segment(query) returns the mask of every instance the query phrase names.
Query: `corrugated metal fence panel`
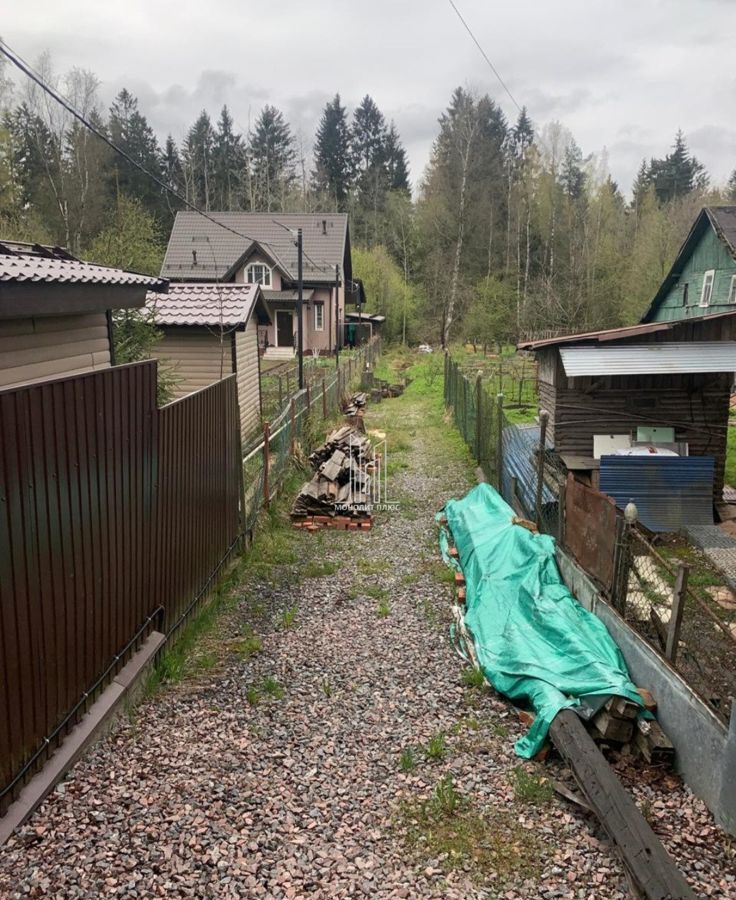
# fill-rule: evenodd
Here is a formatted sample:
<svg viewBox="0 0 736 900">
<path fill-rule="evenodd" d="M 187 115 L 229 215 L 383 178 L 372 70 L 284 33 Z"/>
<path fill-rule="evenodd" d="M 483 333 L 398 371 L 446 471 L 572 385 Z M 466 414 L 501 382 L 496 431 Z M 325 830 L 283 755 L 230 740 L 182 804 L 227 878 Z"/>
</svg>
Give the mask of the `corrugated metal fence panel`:
<svg viewBox="0 0 736 900">
<path fill-rule="evenodd" d="M 536 493 L 538 480 L 537 471 L 537 458 L 541 432 L 540 425 L 516 425 L 506 424 L 502 432 L 502 492 L 505 500 L 511 503 L 515 487 L 515 496 L 518 500 L 525 515 L 531 519 L 535 518 Z M 555 505 L 558 500 L 547 484 L 543 483 L 542 503 L 546 508 Z"/>
<path fill-rule="evenodd" d="M 610 595 L 613 585 L 616 533 L 616 505 L 613 499 L 579 482 L 568 473 L 565 495 L 565 545 L 584 569 L 597 579 Z"/>
<path fill-rule="evenodd" d="M 641 456 L 611 456 L 602 457 L 600 463 L 600 490 L 615 499 L 617 506 L 623 508 L 631 499 L 636 503 L 640 521 L 653 532 L 676 531 L 685 525 L 708 525 L 713 523 L 713 494 L 714 458 L 707 456 L 673 457 Z"/>
<path fill-rule="evenodd" d="M 0 791 L 8 785 L 18 771 L 106 669 L 156 605 L 153 594 L 151 553 L 157 423 L 155 362 L 145 362 L 0 392 L 0 739 Z M 13 797 L 7 793 L 0 803 L 1 812 Z"/>
<path fill-rule="evenodd" d="M 165 609 L 167 632 L 176 626 L 198 597 L 205 593 L 217 573 L 237 544 L 240 533 L 241 458 L 236 376 L 232 375 L 225 379 L 163 407 L 159 412 L 159 440 L 158 499 L 156 515 L 157 600 Z"/>
</svg>

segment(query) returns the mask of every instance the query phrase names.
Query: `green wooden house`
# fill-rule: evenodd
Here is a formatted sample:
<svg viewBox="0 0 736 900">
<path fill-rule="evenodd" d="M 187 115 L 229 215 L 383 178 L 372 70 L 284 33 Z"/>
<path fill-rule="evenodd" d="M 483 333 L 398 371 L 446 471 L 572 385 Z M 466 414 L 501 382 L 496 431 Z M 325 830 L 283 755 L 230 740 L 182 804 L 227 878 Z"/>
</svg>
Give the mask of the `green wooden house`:
<svg viewBox="0 0 736 900">
<path fill-rule="evenodd" d="M 703 207 L 681 248 L 671 269 L 641 320 L 644 323 L 662 321 L 675 321 L 712 315 L 736 310 L 736 206 Z"/>
</svg>

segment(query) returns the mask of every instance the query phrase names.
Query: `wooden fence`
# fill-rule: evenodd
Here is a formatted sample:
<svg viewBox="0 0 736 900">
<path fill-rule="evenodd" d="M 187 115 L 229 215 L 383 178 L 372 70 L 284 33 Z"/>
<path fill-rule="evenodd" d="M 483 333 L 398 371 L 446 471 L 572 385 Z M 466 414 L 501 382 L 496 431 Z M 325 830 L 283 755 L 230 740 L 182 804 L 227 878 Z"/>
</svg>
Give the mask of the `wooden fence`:
<svg viewBox="0 0 736 900">
<path fill-rule="evenodd" d="M 171 632 L 208 588 L 239 541 L 242 479 L 235 375 L 159 410 L 156 406 L 156 362 L 150 361 L 0 392 L 0 815 L 17 795 L 21 786 L 62 739 L 153 627 Z"/>
</svg>

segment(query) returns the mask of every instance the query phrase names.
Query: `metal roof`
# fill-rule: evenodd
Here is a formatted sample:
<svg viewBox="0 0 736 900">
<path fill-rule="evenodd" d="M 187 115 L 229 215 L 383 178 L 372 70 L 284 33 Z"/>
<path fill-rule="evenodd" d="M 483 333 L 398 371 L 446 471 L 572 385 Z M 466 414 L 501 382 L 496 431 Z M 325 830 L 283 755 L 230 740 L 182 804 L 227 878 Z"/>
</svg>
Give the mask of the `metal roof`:
<svg viewBox="0 0 736 900">
<path fill-rule="evenodd" d="M 7 241 L 0 241 L 0 283 L 51 283 L 138 286 L 146 287 L 154 291 L 165 291 L 167 283 L 165 279 L 128 271 L 118 268 L 98 265 L 79 260 L 61 248 Z"/>
<path fill-rule="evenodd" d="M 257 306 L 262 315 L 268 316 L 262 301 L 262 293 L 258 284 L 172 283 L 167 294 L 163 295 L 148 293 L 146 303 L 147 307 L 153 311 L 156 324 L 166 326 L 245 327 Z"/>
<path fill-rule="evenodd" d="M 342 272 L 348 241 L 348 216 L 344 213 L 287 214 L 273 213 L 222 212 L 208 213 L 216 222 L 190 211 L 179 211 L 176 215 L 161 272 L 167 278 L 187 280 L 213 280 L 227 277 L 234 265 L 251 252 L 263 251 L 289 280 L 297 280 L 297 251 L 294 238 L 287 229 L 302 228 L 304 249 L 303 276 L 307 282 L 334 283 L 336 264 Z M 344 272 L 345 277 L 351 277 L 351 272 Z M 219 227 L 218 222 L 228 227 Z"/>
<path fill-rule="evenodd" d="M 687 525 L 713 525 L 713 496 L 714 458 L 707 456 L 673 457 L 657 456 L 611 456 L 602 456 L 600 463 L 600 490 L 615 499 L 617 506 L 623 509 L 632 499 L 637 507 L 639 520 L 649 529 L 656 532 L 674 532 Z"/>
<path fill-rule="evenodd" d="M 605 375 L 664 374 L 736 372 L 736 341 L 710 341 L 691 343 L 674 342 L 615 346 L 560 346 L 560 354 L 566 375 L 571 377 Z"/>
<path fill-rule="evenodd" d="M 636 325 L 589 332 L 573 333 L 545 339 L 524 341 L 517 344 L 517 349 L 534 351 L 542 348 L 574 343 L 608 343 L 672 330 L 678 328 L 708 323 L 717 320 L 736 316 L 736 309 L 722 313 L 683 320 L 649 322 Z"/>
</svg>

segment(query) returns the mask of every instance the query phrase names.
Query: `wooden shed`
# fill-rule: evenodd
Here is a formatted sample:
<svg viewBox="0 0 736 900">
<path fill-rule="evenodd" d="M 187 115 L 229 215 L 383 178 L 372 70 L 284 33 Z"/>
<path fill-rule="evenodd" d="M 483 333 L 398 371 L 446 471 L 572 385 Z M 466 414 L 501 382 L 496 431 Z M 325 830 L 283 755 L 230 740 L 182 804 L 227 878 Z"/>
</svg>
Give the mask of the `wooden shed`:
<svg viewBox="0 0 736 900">
<path fill-rule="evenodd" d="M 155 292 L 166 291 L 167 280 L 80 261 L 60 248 L 0 240 L 0 389 L 106 368 L 115 364 L 110 310 L 144 306 L 147 291 Z"/>
<path fill-rule="evenodd" d="M 258 324 L 266 324 L 271 320 L 259 284 L 172 283 L 166 295 L 149 295 L 148 305 L 153 310 L 155 323 L 163 335 L 153 354 L 173 374 L 175 399 L 186 395 L 236 372 L 243 439 L 247 439 L 260 427 L 261 411 L 260 370 L 257 332 Z"/>
<path fill-rule="evenodd" d="M 723 491 L 731 390 L 736 369 L 736 310 L 727 313 L 684 321 L 654 322 L 630 327 L 523 342 L 518 349 L 534 351 L 538 360 L 539 406 L 549 412 L 547 442 L 567 468 L 597 487 L 601 456 L 648 443 L 668 448 L 682 456 L 708 456 L 714 459 L 713 497 L 719 500 Z"/>
</svg>

